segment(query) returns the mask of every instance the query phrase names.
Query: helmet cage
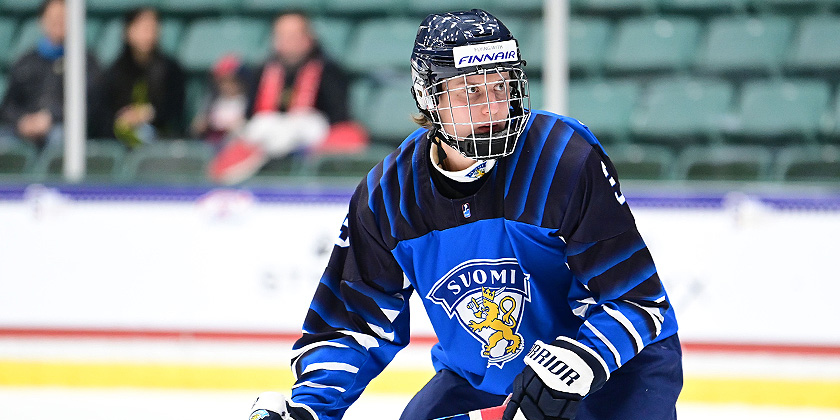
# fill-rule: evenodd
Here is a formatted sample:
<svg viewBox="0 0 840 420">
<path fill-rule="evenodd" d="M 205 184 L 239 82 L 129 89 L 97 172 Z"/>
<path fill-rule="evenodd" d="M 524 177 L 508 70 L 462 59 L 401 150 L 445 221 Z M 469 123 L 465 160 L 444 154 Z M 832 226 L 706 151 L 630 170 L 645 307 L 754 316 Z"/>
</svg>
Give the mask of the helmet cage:
<svg viewBox="0 0 840 420">
<path fill-rule="evenodd" d="M 519 66 L 506 66 L 502 67 L 478 68 L 472 71 L 441 79 L 427 87 L 415 83 L 414 92 L 417 103 L 440 133 L 442 140 L 468 158 L 479 160 L 493 159 L 510 155 L 514 151 L 518 138 L 524 130 L 530 115 L 530 96 L 528 82 L 524 72 Z M 484 77 L 476 83 L 469 83 L 467 77 L 477 75 Z M 506 107 L 508 113 L 490 112 L 493 105 L 497 108 Z M 462 89 L 464 93 L 457 96 L 461 99 L 453 102 L 453 94 Z M 483 113 L 490 116 L 490 121 L 478 116 Z M 467 122 L 463 117 L 465 110 L 469 117 Z M 489 81 L 489 74 L 499 75 Z M 456 113 L 462 116 L 460 121 L 455 117 Z M 457 80 L 456 87 L 451 87 L 452 83 Z M 447 101 L 442 101 L 445 95 Z"/>
</svg>

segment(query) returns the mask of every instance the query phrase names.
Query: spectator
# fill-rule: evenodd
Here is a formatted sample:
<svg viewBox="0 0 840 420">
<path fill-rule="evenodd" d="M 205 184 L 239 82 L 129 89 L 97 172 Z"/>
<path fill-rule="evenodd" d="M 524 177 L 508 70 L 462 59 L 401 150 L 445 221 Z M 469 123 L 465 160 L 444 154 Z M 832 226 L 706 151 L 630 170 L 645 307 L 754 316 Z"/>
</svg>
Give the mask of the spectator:
<svg viewBox="0 0 840 420">
<path fill-rule="evenodd" d="M 245 125 L 248 102 L 245 90 L 245 69 L 238 56 L 230 54 L 223 57 L 215 64 L 212 73 L 213 86 L 201 109 L 195 117 L 192 123 L 191 129 L 193 136 L 202 138 L 212 144 L 219 145 L 228 135 L 241 129 Z"/>
<path fill-rule="evenodd" d="M 65 0 L 45 0 L 41 5 L 39 11 L 39 21 L 43 34 L 39 39 L 35 48 L 18 59 L 10 69 L 7 92 L 0 105 L 0 141 L 14 142 L 19 141 L 29 142 L 41 148 L 47 146 L 59 146 L 63 141 L 64 62 L 65 16 Z M 100 68 L 95 58 L 88 52 L 86 61 L 87 75 L 88 98 L 96 97 L 92 92 L 96 90 L 100 75 Z M 89 115 L 95 115 L 91 101 L 88 101 Z"/>
<path fill-rule="evenodd" d="M 305 15 L 299 12 L 281 14 L 275 21 L 273 28 L 273 52 L 249 88 L 249 120 L 242 131 L 226 145 L 210 166 L 210 177 L 217 182 L 231 184 L 247 179 L 259 170 L 269 159 L 281 157 L 300 150 L 313 150 L 327 144 L 342 143 L 351 147 L 367 143 L 366 133 L 350 120 L 347 97 L 348 83 L 346 73 L 324 55 Z"/>
<path fill-rule="evenodd" d="M 140 8 L 127 13 L 124 19 L 124 44 L 122 52 L 105 74 L 105 91 L 108 95 L 104 100 L 105 111 L 112 124 L 114 135 L 129 146 L 133 147 L 162 138 L 183 136 L 184 129 L 185 76 L 179 64 L 173 59 L 161 52 L 158 45 L 159 33 L 159 17 L 156 10 L 148 8 Z"/>
</svg>

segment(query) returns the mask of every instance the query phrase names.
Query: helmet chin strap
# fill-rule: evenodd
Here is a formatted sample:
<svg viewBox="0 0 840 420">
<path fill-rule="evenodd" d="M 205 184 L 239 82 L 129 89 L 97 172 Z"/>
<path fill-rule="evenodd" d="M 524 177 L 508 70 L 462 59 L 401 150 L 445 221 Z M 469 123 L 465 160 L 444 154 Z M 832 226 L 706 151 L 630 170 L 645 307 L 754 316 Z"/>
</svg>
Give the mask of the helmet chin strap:
<svg viewBox="0 0 840 420">
<path fill-rule="evenodd" d="M 437 162 L 432 162 L 441 168 L 445 169 L 445 161 L 447 157 L 446 153 L 441 143 L 441 140 L 439 136 L 439 131 L 436 129 L 430 134 L 432 143 L 436 145 L 437 153 Z"/>
</svg>

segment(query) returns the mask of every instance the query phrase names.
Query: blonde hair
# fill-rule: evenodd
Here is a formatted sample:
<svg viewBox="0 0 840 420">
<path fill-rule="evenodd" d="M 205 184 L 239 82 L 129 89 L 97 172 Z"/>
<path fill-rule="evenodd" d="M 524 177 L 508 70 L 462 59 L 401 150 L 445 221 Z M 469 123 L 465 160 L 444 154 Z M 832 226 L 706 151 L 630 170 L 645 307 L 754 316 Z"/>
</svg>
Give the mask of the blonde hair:
<svg viewBox="0 0 840 420">
<path fill-rule="evenodd" d="M 425 114 L 421 113 L 412 114 L 412 120 L 417 124 L 424 128 L 428 129 L 432 129 L 433 125 L 429 118 Z"/>
</svg>

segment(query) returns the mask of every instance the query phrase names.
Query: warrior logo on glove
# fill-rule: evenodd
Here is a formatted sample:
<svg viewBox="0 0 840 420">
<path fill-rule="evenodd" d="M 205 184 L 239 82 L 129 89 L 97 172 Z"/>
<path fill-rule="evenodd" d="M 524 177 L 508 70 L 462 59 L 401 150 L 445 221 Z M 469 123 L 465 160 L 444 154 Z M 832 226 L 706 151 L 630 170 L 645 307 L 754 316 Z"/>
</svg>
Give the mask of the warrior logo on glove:
<svg viewBox="0 0 840 420">
<path fill-rule="evenodd" d="M 518 331 L 525 303 L 530 301 L 529 274 L 524 273 L 514 257 L 492 260 L 483 259 L 467 261 L 458 265 L 437 281 L 426 297 L 444 308 L 450 319 L 457 315 L 456 319 L 475 339 L 481 343 L 480 354 L 488 360 L 488 366 L 494 365 L 500 367 L 522 353 L 524 346 L 522 337 Z"/>
</svg>

